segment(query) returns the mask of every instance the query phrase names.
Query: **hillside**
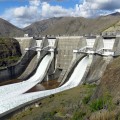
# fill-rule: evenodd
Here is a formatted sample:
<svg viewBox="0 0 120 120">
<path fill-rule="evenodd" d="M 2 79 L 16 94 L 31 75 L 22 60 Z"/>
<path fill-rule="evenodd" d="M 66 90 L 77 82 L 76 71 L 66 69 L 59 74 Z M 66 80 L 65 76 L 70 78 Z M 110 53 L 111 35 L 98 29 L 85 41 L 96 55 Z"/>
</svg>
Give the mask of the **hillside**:
<svg viewBox="0 0 120 120">
<path fill-rule="evenodd" d="M 8 37 L 17 36 L 23 36 L 24 32 L 23 33 L 22 29 L 18 28 L 7 21 L 0 18 L 0 36 L 2 37 L 6 37 L 10 36 Z"/>
<path fill-rule="evenodd" d="M 18 41 L 14 40 L 16 39 L 8 38 L 0 38 L 0 68 L 3 67 L 5 67 L 11 65 L 11 64 L 16 62 L 20 59 L 21 53 L 20 47 Z"/>
<path fill-rule="evenodd" d="M 120 33 L 120 19 L 119 21 L 110 27 L 106 29 L 103 33 L 108 32 L 116 32 Z"/>
<path fill-rule="evenodd" d="M 97 18 L 91 19 L 79 17 L 66 17 L 52 18 L 45 20 L 36 22 L 25 28 L 24 29 L 25 33 L 29 33 L 31 35 L 40 34 L 45 35 L 47 34 L 52 35 L 50 34 L 57 35 L 80 35 L 92 33 L 94 34 L 103 32 L 105 30 L 111 26 L 112 26 L 118 22 L 120 18 L 120 16 L 116 16 L 108 15 L 106 16 L 102 16 Z"/>
<path fill-rule="evenodd" d="M 118 100 L 120 101 L 120 91 L 119 93 L 120 87 L 120 57 L 116 58 L 108 65 L 108 66 L 101 80 L 101 82 L 97 90 L 95 95 L 96 97 L 100 97 L 100 96 L 104 95 L 105 92 L 107 92 L 113 97 L 115 101 Z"/>
</svg>

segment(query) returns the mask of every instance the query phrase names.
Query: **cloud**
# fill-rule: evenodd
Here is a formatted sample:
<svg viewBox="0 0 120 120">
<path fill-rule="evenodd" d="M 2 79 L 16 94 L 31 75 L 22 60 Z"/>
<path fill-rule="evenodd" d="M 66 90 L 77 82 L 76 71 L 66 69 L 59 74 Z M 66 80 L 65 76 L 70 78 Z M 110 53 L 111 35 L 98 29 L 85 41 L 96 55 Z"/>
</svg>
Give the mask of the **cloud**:
<svg viewBox="0 0 120 120">
<path fill-rule="evenodd" d="M 53 6 L 48 3 L 49 2 L 45 2 L 38 0 L 30 0 L 29 3 L 29 5 L 23 6 L 12 8 L 9 9 L 5 11 L 3 15 L 1 17 L 7 20 L 13 24 L 19 27 L 21 27 L 21 28 L 31 24 L 32 23 L 36 21 L 41 20 L 52 17 L 68 16 L 70 16 L 72 10 L 70 9 L 66 9 L 61 6 L 57 5 Z"/>
<path fill-rule="evenodd" d="M 99 15 L 109 13 L 113 11 L 117 11 L 115 10 L 120 8 L 120 1 L 116 0 L 84 0 L 82 4 L 76 4 L 75 11 L 76 15 L 79 16 L 87 17 L 91 17 L 95 16 L 94 17 Z"/>
<path fill-rule="evenodd" d="M 30 0 L 29 3 L 31 6 L 39 6 L 40 4 L 40 0 Z"/>
<path fill-rule="evenodd" d="M 71 13 L 72 9 L 66 9 L 60 6 L 56 5 L 57 6 L 52 6 L 46 2 L 43 2 L 42 5 L 41 14 L 43 18 L 57 17 L 64 16 L 69 16 Z"/>
<path fill-rule="evenodd" d="M 32 23 L 33 22 L 34 22 L 39 19 L 40 16 L 39 13 L 40 15 L 39 11 L 40 13 L 39 8 L 40 4 L 40 0 L 30 0 L 29 3 L 29 5 L 22 6 L 18 7 L 12 8 L 7 9 L 3 14 L 2 16 L 1 14 L 1 17 L 7 20 L 15 25 L 20 27 L 24 27 Z"/>
<path fill-rule="evenodd" d="M 2 16 L 1 14 L 1 17 L 7 20 L 13 24 L 19 27 L 25 27 L 36 21 L 42 20 L 48 18 L 54 17 L 69 16 L 74 16 L 91 17 L 95 17 L 101 15 L 108 14 L 115 11 L 120 11 L 120 1 L 116 0 L 83 0 L 83 2 L 78 4 L 74 5 L 74 8 L 66 8 L 59 5 L 52 5 L 47 1 L 52 1 L 50 0 L 29 0 L 29 4 L 27 5 L 18 7 L 10 8 L 5 11 L 4 12 Z M 60 1 L 64 2 L 64 0 L 57 0 L 55 1 Z"/>
</svg>

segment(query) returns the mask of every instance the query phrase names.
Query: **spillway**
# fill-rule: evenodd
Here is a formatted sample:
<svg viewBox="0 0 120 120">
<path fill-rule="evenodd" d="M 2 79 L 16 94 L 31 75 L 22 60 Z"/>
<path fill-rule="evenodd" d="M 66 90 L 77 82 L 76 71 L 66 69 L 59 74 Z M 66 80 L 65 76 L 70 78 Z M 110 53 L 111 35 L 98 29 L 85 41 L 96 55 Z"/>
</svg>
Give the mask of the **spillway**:
<svg viewBox="0 0 120 120">
<path fill-rule="evenodd" d="M 44 78 L 47 72 L 52 61 L 54 55 L 53 54 L 52 52 L 50 55 L 46 55 L 43 59 L 39 65 L 37 70 L 35 74 L 29 79 L 25 81 L 21 82 L 8 85 L 2 86 L 0 88 L 0 101 L 5 100 L 3 99 L 7 99 L 9 98 L 23 93 L 27 91 L 33 87 L 37 84 L 41 82 Z"/>
<path fill-rule="evenodd" d="M 21 75 L 25 70 L 29 64 L 30 62 L 37 53 L 36 51 L 30 50 L 26 52 L 22 57 L 16 64 L 12 66 L 7 66 L 9 67 L 0 70 L 0 82 L 6 81 L 12 79 L 14 79 Z"/>
<path fill-rule="evenodd" d="M 0 102 L 0 116 L 2 116 L 19 108 L 20 107 L 24 106 L 24 105 L 34 101 L 36 100 L 50 95 L 53 94 L 69 89 L 75 87 L 79 85 L 83 77 L 84 76 L 88 66 L 89 62 L 89 57 L 87 57 L 89 56 L 85 57 L 79 62 L 77 66 L 74 70 L 69 80 L 64 85 L 60 87 L 55 89 L 42 91 L 38 92 L 30 93 L 21 94 L 16 97 L 10 98 L 6 100 L 5 99 Z"/>
</svg>

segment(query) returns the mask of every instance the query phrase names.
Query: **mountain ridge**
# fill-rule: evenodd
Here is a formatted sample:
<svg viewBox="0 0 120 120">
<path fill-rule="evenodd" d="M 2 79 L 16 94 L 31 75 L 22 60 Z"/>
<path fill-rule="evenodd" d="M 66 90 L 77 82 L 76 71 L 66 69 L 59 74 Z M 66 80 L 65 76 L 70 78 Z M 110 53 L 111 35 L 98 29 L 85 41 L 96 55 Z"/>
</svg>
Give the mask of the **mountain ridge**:
<svg viewBox="0 0 120 120">
<path fill-rule="evenodd" d="M 0 19 L 0 36 L 5 37 L 19 36 L 22 36 L 24 33 L 25 32 L 21 29 L 12 24 L 5 20 L 1 18 Z"/>
<path fill-rule="evenodd" d="M 120 17 L 120 16 L 114 16 L 108 15 L 110 16 L 104 16 L 93 19 L 91 18 L 74 17 L 62 17 L 55 19 L 57 18 L 49 19 L 45 20 L 36 22 L 27 27 L 22 30 L 26 31 L 24 32 L 27 33 L 32 36 L 36 34 L 47 35 L 45 34 L 54 35 L 76 35 L 91 34 L 89 33 L 95 34 L 99 34 L 104 31 L 104 30 L 108 28 L 119 21 Z"/>
<path fill-rule="evenodd" d="M 16 37 L 23 36 L 25 33 L 31 35 L 29 36 L 40 35 L 48 35 L 46 34 L 53 35 L 76 35 L 91 34 L 99 34 L 105 30 L 112 26 L 118 22 L 120 18 L 120 13 L 118 12 L 104 16 L 100 16 L 96 18 L 92 18 L 74 17 L 68 17 L 70 16 L 64 17 L 56 17 L 50 18 L 45 20 L 37 21 L 26 27 L 22 29 L 23 28 L 19 28 L 5 20 L 1 18 L 0 19 L 0 36 L 3 37 L 13 37 L 18 36 Z"/>
</svg>

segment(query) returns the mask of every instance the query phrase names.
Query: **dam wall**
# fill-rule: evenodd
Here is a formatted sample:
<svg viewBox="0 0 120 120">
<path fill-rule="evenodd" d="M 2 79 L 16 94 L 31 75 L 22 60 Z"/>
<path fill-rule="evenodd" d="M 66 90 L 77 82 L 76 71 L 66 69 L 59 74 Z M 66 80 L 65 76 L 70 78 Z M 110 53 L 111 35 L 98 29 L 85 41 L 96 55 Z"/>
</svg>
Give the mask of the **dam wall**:
<svg viewBox="0 0 120 120">
<path fill-rule="evenodd" d="M 94 55 L 93 58 L 89 71 L 85 80 L 86 83 L 91 83 L 96 82 L 100 80 L 105 70 L 107 65 L 108 65 L 108 63 L 106 59 L 104 59 L 104 57 L 96 55 Z"/>
<path fill-rule="evenodd" d="M 25 48 L 29 48 L 30 47 L 33 40 L 33 37 L 15 37 L 15 39 L 19 42 L 22 54 L 24 54 L 25 50 Z"/>
<path fill-rule="evenodd" d="M 119 55 L 120 54 L 119 47 L 118 47 L 120 43 L 119 40 L 120 40 L 118 36 L 117 37 L 109 36 L 110 37 L 104 36 L 64 36 L 60 36 L 56 37 L 48 36 L 50 37 L 45 37 L 37 38 L 36 40 L 36 44 L 34 41 L 35 39 L 31 37 L 29 37 L 17 38 L 20 44 L 22 49 L 24 48 L 25 49 L 26 47 L 29 48 L 37 46 L 38 47 L 37 51 L 37 55 L 38 53 L 40 45 L 37 44 L 39 44 L 39 40 L 43 40 L 44 42 L 41 43 L 42 48 L 45 48 L 45 51 L 40 52 L 41 55 L 44 56 L 43 53 L 49 49 L 52 44 L 54 44 L 54 39 L 56 39 L 55 46 L 55 50 L 54 57 L 49 70 L 46 76 L 45 80 L 56 79 L 58 79 L 59 82 L 63 83 L 67 80 L 65 80 L 73 67 L 82 57 L 88 53 L 91 54 L 95 54 L 97 55 L 93 55 L 93 58 L 89 73 L 88 73 L 86 81 L 95 81 L 99 79 L 102 74 L 99 70 L 102 71 L 104 67 L 105 65 L 106 67 L 106 62 L 103 58 L 103 57 L 98 56 L 104 54 L 104 49 L 107 49 L 115 53 L 115 55 Z M 94 65 L 97 65 L 94 70 Z M 34 63 L 34 60 L 31 64 L 33 67 L 32 63 Z M 77 51 L 77 53 L 75 53 L 73 52 Z M 99 53 L 98 55 L 95 53 Z M 37 63 L 36 66 L 38 66 Z M 35 69 L 34 72 L 35 74 Z M 51 40 L 51 44 L 50 42 Z M 25 44 L 27 45 L 24 45 Z M 107 45 L 108 44 L 110 45 Z M 30 66 L 29 67 L 30 69 Z M 37 70 L 37 67 L 36 68 Z M 98 75 L 95 75 L 96 74 Z"/>
<path fill-rule="evenodd" d="M 73 37 L 75 36 L 71 37 L 58 37 L 57 40 L 58 38 L 58 43 L 57 50 L 58 52 L 56 60 L 57 58 L 57 62 L 56 67 L 60 69 L 67 69 L 73 57 L 73 51 L 74 49 L 78 49 L 78 45 L 80 41 L 81 36 L 80 38 L 79 36 L 77 37 Z"/>
<path fill-rule="evenodd" d="M 120 54 L 120 35 L 117 35 L 116 38 L 116 40 L 114 48 L 115 52 L 115 56 L 119 56 Z"/>
<path fill-rule="evenodd" d="M 115 56 L 119 56 L 120 54 L 120 48 L 119 50 L 120 42 L 120 36 L 114 36 L 110 35 L 112 36 L 100 36 L 97 41 L 98 41 L 97 44 L 96 49 L 96 53 L 100 55 L 100 54 L 103 55 L 109 56 L 110 55 Z"/>
<path fill-rule="evenodd" d="M 35 69 L 31 71 L 32 73 L 31 77 L 27 80 L 22 82 L 17 83 L 8 85 L 9 86 L 2 86 L 0 89 L 5 92 L 1 93 L 0 100 L 0 115 L 2 116 L 12 111 L 17 110 L 17 108 L 22 107 L 34 101 L 59 92 L 70 89 L 79 85 L 80 84 L 98 82 L 101 78 L 104 73 L 105 70 L 110 61 L 115 57 L 115 53 L 116 51 L 119 56 L 119 47 L 119 38 L 115 37 L 106 37 L 100 36 L 102 37 L 86 36 L 85 37 L 79 36 L 63 36 L 59 37 L 45 37 L 37 39 L 34 39 L 28 44 L 31 45 L 24 49 L 27 51 L 24 53 L 28 53 L 31 51 L 36 53 L 34 59 L 32 55 L 30 60 L 28 56 L 28 59 L 26 61 L 31 61 L 26 69 L 25 74 L 29 72 L 29 69 L 34 68 L 35 60 L 39 61 L 38 62 Z M 57 88 L 50 90 L 40 91 L 28 93 L 24 93 L 27 91 L 39 83 L 40 83 L 44 80 L 51 80 L 57 73 L 58 75 L 58 81 L 61 82 L 60 86 Z M 19 65 L 17 69 L 16 67 L 12 72 L 16 72 L 16 68 L 18 71 L 20 66 Z M 19 63 L 22 65 L 26 64 L 25 63 L 24 61 Z M 7 69 L 6 70 L 8 73 Z"/>
<path fill-rule="evenodd" d="M 79 36 L 64 36 L 62 37 L 57 37 L 58 42 L 57 47 L 56 63 L 56 69 L 60 70 L 61 72 L 60 76 L 59 77 L 59 81 L 58 79 L 59 83 L 63 78 L 66 73 L 69 66 L 70 65 L 73 58 L 73 51 L 74 49 L 78 49 L 80 44 L 80 40 L 83 38 Z"/>
<path fill-rule="evenodd" d="M 69 78 L 68 75 L 69 77 L 71 73 L 74 68 L 77 64 L 83 57 L 89 53 L 92 53 L 92 55 L 94 50 L 95 52 L 96 47 L 94 46 L 97 46 L 97 41 L 96 37 L 90 37 L 74 36 L 65 36 L 63 37 L 58 37 L 58 45 L 57 50 L 58 52 L 56 60 L 57 61 L 56 63 L 56 67 L 61 70 L 61 74 L 59 76 L 58 81 L 61 82 L 61 85 L 65 83 Z"/>
<path fill-rule="evenodd" d="M 95 72 L 92 73 L 93 70 L 90 72 L 89 70 L 89 80 L 87 79 L 86 81 L 91 81 L 91 79 L 97 80 L 100 76 L 100 75 L 97 76 L 96 78 L 94 74 L 97 74 L 97 68 L 102 70 L 105 63 L 104 64 L 105 61 L 99 56 L 103 56 L 105 55 L 110 56 L 108 55 L 118 56 L 120 53 L 120 48 L 119 50 L 120 42 L 120 37 L 118 36 L 72 36 L 60 36 L 56 37 L 52 36 L 46 36 L 44 37 L 39 37 L 35 39 L 34 37 L 26 37 L 14 38 L 17 39 L 19 41 L 23 55 L 28 51 L 30 50 L 32 51 L 36 51 L 35 54 L 34 58 L 31 58 L 31 60 L 26 60 L 26 62 L 29 61 L 29 62 L 26 67 L 27 67 L 25 71 L 25 66 L 22 76 L 18 77 L 21 79 L 25 79 L 27 75 L 30 77 L 31 76 L 34 74 L 37 69 L 37 67 L 42 59 L 46 54 L 48 54 L 50 49 L 53 48 L 55 49 L 54 53 L 54 57 L 51 64 L 47 74 L 45 78 L 45 80 L 56 79 L 60 82 L 64 83 L 65 80 L 67 76 L 70 72 L 73 67 L 84 55 L 89 54 L 93 54 L 93 58 L 92 65 L 97 64 L 98 61 L 98 66 L 95 67 L 95 71 Z M 11 74 L 9 69 L 7 70 L 11 75 L 9 76 L 13 76 L 13 71 L 12 74 Z M 94 67 L 91 67 L 92 70 Z M 30 72 L 30 74 L 29 75 L 27 74 Z M 14 71 L 16 71 L 15 68 Z M 100 74 L 99 72 L 98 73 L 99 75 Z"/>
</svg>

